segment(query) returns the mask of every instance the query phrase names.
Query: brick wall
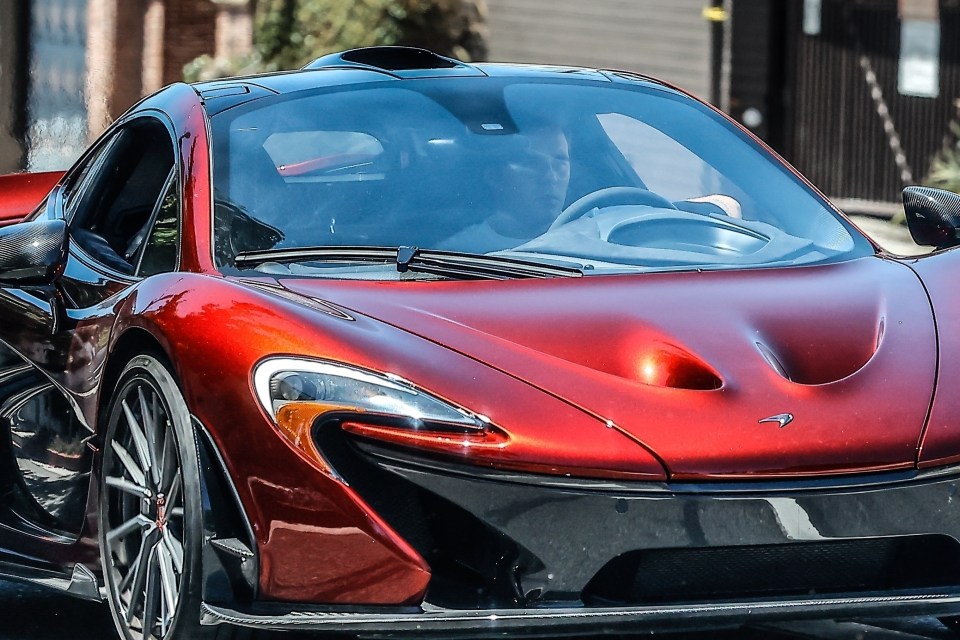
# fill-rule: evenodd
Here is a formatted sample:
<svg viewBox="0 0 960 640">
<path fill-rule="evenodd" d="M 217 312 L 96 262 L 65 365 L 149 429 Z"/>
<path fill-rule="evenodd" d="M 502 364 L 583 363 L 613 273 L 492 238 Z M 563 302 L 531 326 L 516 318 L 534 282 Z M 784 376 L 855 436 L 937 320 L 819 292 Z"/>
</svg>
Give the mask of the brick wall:
<svg viewBox="0 0 960 640">
<path fill-rule="evenodd" d="M 164 28 L 163 85 L 182 80 L 182 71 L 185 64 L 201 54 L 214 54 L 216 43 L 216 23 L 218 8 L 211 0 L 166 0 L 164 13 L 165 21 Z"/>
<path fill-rule="evenodd" d="M 114 89 L 111 108 L 114 119 L 140 99 L 143 95 L 142 70 L 142 57 L 144 41 L 144 20 L 147 4 L 146 0 L 118 0 L 116 7 L 116 31 L 114 61 Z"/>
<path fill-rule="evenodd" d="M 94 136 L 141 98 L 168 84 L 182 80 L 182 69 L 185 64 L 201 54 L 214 52 L 218 5 L 211 0 L 89 0 L 87 65 L 88 69 L 87 87 L 90 134 Z"/>
</svg>

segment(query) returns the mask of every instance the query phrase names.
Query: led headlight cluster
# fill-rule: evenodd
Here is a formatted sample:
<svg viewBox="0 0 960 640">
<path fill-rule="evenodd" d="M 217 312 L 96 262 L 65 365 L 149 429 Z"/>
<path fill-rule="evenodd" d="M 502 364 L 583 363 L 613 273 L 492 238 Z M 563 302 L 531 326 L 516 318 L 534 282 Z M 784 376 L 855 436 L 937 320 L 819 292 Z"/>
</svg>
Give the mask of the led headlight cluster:
<svg viewBox="0 0 960 640">
<path fill-rule="evenodd" d="M 408 419 L 415 424 L 441 425 L 471 431 L 485 429 L 485 422 L 477 416 L 426 393 L 400 378 L 366 371 L 341 364 L 293 358 L 274 358 L 260 363 L 254 371 L 254 385 L 259 401 L 275 422 L 282 408 L 291 403 L 319 403 L 333 411 L 365 413 Z"/>
</svg>

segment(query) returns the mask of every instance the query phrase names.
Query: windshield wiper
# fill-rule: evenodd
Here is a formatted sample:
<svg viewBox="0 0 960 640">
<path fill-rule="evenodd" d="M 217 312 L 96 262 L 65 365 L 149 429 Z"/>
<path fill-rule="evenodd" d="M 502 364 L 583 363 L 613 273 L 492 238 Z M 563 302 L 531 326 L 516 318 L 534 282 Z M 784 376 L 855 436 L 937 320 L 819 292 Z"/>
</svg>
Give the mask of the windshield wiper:
<svg viewBox="0 0 960 640">
<path fill-rule="evenodd" d="M 236 268 L 249 268 L 269 262 L 285 263 L 308 262 L 378 264 L 393 264 L 399 272 L 427 273 L 447 277 L 462 279 L 502 279 L 523 278 L 578 277 L 584 275 L 579 268 L 491 255 L 435 250 L 426 250 L 415 247 L 330 246 L 292 249 L 277 249 L 241 252 L 234 258 Z"/>
</svg>

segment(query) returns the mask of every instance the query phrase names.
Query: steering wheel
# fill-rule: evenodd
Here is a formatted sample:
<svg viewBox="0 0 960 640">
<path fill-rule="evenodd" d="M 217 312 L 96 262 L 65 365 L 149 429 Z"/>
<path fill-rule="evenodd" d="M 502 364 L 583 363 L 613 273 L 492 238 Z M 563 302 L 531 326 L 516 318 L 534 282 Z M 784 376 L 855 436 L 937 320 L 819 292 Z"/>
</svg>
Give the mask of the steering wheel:
<svg viewBox="0 0 960 640">
<path fill-rule="evenodd" d="M 662 196 L 643 188 L 624 186 L 602 188 L 587 194 L 578 199 L 565 208 L 549 227 L 548 231 L 581 217 L 593 209 L 621 205 L 635 204 L 651 206 L 661 208 L 678 209 L 674 204 Z"/>
</svg>

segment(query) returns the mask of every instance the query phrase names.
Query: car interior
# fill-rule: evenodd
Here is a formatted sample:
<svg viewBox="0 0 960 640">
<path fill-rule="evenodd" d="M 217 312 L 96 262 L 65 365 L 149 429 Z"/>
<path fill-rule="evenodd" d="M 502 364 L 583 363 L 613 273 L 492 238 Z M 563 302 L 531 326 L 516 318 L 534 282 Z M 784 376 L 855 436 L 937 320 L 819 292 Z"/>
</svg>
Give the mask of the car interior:
<svg viewBox="0 0 960 640">
<path fill-rule="evenodd" d="M 160 122 L 151 118 L 143 118 L 118 132 L 115 137 L 107 141 L 68 188 L 66 205 L 73 240 L 87 253 L 101 263 L 122 274 L 134 275 L 149 233 L 159 213 L 164 200 L 162 196 L 170 189 L 173 182 L 174 153 L 168 132 Z"/>
</svg>

